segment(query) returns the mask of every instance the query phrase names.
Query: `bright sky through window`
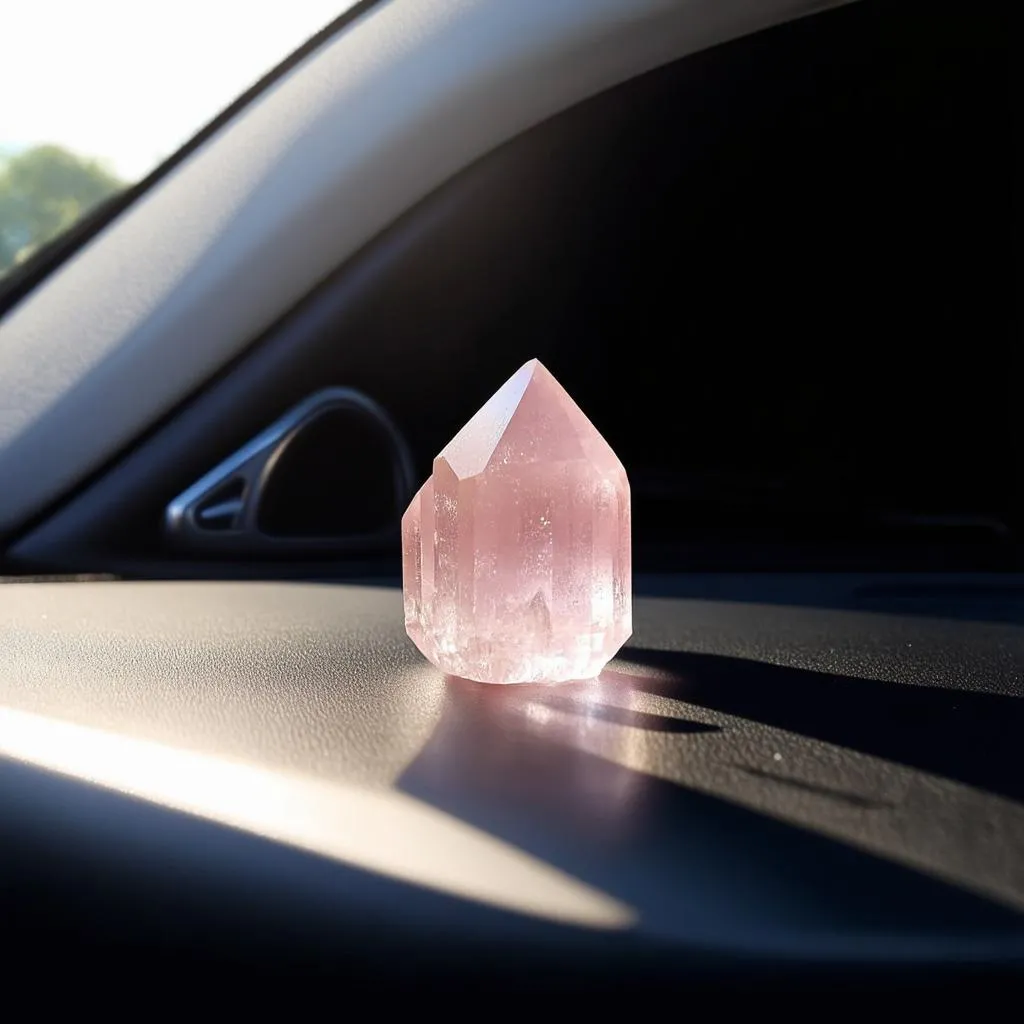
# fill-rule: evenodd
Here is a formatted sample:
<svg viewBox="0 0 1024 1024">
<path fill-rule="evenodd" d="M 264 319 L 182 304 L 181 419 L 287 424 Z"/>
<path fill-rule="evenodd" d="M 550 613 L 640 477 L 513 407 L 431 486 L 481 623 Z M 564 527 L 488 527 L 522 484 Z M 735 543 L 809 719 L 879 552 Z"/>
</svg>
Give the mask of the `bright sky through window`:
<svg viewBox="0 0 1024 1024">
<path fill-rule="evenodd" d="M 15 4 L 4 10 L 0 67 L 0 152 L 9 153 L 42 143 L 55 143 L 85 157 L 99 158 L 121 179 L 136 180 L 177 148 L 263 74 L 347 8 L 354 0 L 290 0 L 262 3 L 251 0 L 177 0 L 170 4 L 120 0 L 34 0 Z"/>
</svg>

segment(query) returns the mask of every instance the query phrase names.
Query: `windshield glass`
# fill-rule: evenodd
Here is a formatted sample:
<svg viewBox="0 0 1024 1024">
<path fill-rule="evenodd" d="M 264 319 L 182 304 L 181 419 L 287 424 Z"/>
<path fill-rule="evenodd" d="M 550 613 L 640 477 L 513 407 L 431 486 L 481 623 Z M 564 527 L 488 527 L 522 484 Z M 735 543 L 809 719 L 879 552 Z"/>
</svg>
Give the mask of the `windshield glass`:
<svg viewBox="0 0 1024 1024">
<path fill-rule="evenodd" d="M 37 0 L 6 9 L 3 19 L 4 54 L 0 64 L 0 279 L 100 203 L 146 175 L 263 75 L 349 7 L 355 0 L 300 0 L 259 6 L 245 0 L 180 0 L 169 6 L 126 0 Z"/>
</svg>

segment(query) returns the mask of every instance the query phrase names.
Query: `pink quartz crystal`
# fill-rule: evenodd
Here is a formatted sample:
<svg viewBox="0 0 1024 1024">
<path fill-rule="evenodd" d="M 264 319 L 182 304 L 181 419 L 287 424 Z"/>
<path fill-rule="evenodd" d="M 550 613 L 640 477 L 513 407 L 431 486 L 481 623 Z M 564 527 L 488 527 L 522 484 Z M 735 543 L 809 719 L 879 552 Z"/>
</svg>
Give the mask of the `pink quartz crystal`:
<svg viewBox="0 0 1024 1024">
<path fill-rule="evenodd" d="M 472 418 L 433 462 L 433 473 L 413 499 L 402 520 L 405 616 L 408 635 L 433 664 L 450 675 L 491 683 L 553 682 L 596 677 L 631 634 L 630 490 L 625 471 L 609 445 L 547 369 L 534 359 L 514 374 Z"/>
</svg>

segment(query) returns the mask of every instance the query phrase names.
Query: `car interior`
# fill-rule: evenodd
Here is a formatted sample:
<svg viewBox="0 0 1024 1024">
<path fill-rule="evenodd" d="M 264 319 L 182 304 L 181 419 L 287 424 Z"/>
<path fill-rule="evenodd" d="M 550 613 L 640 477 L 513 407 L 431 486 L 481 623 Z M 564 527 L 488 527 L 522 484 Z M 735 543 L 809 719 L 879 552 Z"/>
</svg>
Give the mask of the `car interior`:
<svg viewBox="0 0 1024 1024">
<path fill-rule="evenodd" d="M 444 991 L 666 989 L 756 999 L 792 992 L 905 990 L 929 998 L 1019 984 L 1024 955 L 1024 619 L 1022 447 L 1013 407 L 1015 164 L 1009 82 L 1010 5 L 940 0 L 730 0 L 380 1 L 357 3 L 158 170 L 31 261 L 0 289 L 0 901 L 18 957 L 121 969 L 335 977 Z M 634 635 L 599 679 L 555 686 L 490 686 L 443 676 L 414 648 L 403 627 L 399 519 L 443 446 L 511 373 L 536 356 L 557 376 L 627 467 L 633 504 Z"/>
</svg>

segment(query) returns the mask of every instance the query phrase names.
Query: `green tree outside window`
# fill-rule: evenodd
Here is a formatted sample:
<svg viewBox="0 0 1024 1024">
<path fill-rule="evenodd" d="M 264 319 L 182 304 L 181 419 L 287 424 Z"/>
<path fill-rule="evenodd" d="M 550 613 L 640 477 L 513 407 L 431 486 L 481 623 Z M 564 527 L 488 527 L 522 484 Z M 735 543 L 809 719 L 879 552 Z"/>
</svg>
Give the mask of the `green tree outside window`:
<svg viewBox="0 0 1024 1024">
<path fill-rule="evenodd" d="M 103 200 L 124 188 L 125 184 L 96 161 L 82 158 L 57 145 L 39 145 L 12 156 L 0 157 L 0 276 L 33 254 L 37 249 L 63 232 Z"/>
</svg>

